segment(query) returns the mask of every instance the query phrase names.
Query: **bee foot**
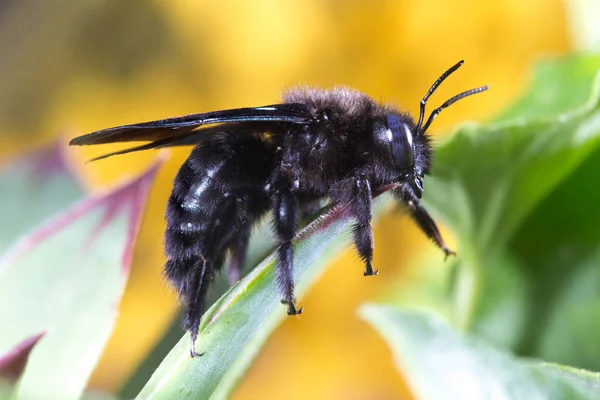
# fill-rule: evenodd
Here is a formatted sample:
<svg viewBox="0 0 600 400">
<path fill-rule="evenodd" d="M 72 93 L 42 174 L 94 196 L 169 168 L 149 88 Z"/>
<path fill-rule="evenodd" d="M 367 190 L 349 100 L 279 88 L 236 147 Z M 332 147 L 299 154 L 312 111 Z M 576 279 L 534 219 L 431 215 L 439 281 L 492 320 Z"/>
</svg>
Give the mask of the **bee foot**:
<svg viewBox="0 0 600 400">
<path fill-rule="evenodd" d="M 369 264 L 368 263 L 364 272 L 364 276 L 377 276 L 379 272 L 378 270 L 373 270 L 373 269 L 372 265 Z"/>
<path fill-rule="evenodd" d="M 296 307 L 294 301 L 289 302 L 285 300 L 281 300 L 282 304 L 287 304 L 288 306 L 287 314 L 290 316 L 298 315 L 302 314 L 304 307 L 300 307 L 298 310 Z"/>
<path fill-rule="evenodd" d="M 197 337 L 194 335 L 193 334 L 192 338 L 190 350 L 190 356 L 193 358 L 200 357 L 204 355 L 206 353 L 197 353 L 196 348 L 196 341 Z"/>
<path fill-rule="evenodd" d="M 444 261 L 446 261 L 447 260 L 449 256 L 455 256 L 457 255 L 456 252 L 455 252 L 451 250 L 446 247 L 444 247 L 443 250 L 445 254 Z"/>
</svg>

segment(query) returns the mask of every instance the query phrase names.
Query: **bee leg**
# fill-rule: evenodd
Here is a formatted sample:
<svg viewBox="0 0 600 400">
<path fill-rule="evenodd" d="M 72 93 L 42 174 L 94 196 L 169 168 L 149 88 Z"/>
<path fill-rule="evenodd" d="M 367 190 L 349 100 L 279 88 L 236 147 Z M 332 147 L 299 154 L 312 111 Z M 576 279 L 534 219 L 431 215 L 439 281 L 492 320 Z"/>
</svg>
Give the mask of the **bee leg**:
<svg viewBox="0 0 600 400">
<path fill-rule="evenodd" d="M 200 318 L 204 310 L 204 299 L 209 283 L 208 271 L 211 267 L 209 260 L 203 256 L 198 257 L 177 259 L 171 259 L 166 262 L 164 274 L 176 288 L 185 305 L 184 329 L 190 332 L 191 338 L 191 344 L 190 353 L 193 358 L 202 355 L 196 352 L 196 342 L 198 335 Z"/>
<path fill-rule="evenodd" d="M 297 315 L 302 313 L 303 308 L 297 309 L 295 304 L 293 274 L 293 251 L 292 240 L 296 230 L 298 221 L 298 204 L 297 200 L 290 189 L 283 189 L 275 192 L 274 197 L 274 215 L 275 229 L 279 242 L 278 255 L 276 268 L 278 285 L 283 295 L 282 303 L 288 305 L 288 315 Z"/>
<path fill-rule="evenodd" d="M 373 276 L 378 275 L 378 270 L 374 270 L 372 264 L 374 248 L 374 242 L 371 224 L 372 214 L 371 208 L 372 204 L 372 194 L 369 180 L 363 177 L 357 177 L 354 182 L 353 194 L 351 202 L 351 211 L 356 220 L 353 231 L 355 245 L 359 255 L 366 265 L 364 276 Z"/>
<path fill-rule="evenodd" d="M 434 221 L 424 207 L 423 207 L 417 202 L 411 200 L 407 203 L 411 211 L 411 215 L 414 220 L 422 231 L 439 247 L 444 251 L 446 258 L 451 255 L 456 255 L 456 253 L 448 248 L 443 240 L 439 231 Z"/>
<path fill-rule="evenodd" d="M 198 240 L 196 256 L 188 256 L 175 260 L 170 260 L 166 267 L 167 277 L 170 271 L 186 271 L 183 280 L 183 284 L 180 288 L 184 297 L 186 309 L 184 319 L 184 328 L 190 332 L 192 340 L 191 351 L 192 358 L 198 356 L 195 346 L 198 335 L 201 317 L 205 310 L 205 301 L 209 285 L 215 275 L 215 269 L 221 267 L 225 252 L 237 230 L 236 225 L 239 211 L 236 199 L 231 195 L 220 205 L 217 212 L 213 215 L 209 227 Z"/>
<path fill-rule="evenodd" d="M 241 274 L 245 261 L 248 242 L 250 234 L 250 229 L 243 229 L 238 233 L 238 237 L 234 240 L 230 250 L 230 259 L 228 271 L 228 279 L 231 286 L 235 285 L 240 280 Z"/>
<path fill-rule="evenodd" d="M 407 205 L 410 211 L 410 215 L 422 232 L 435 243 L 438 247 L 444 251 L 446 258 L 451 255 L 456 255 L 456 253 L 448 248 L 441 236 L 436 224 L 425 208 L 420 204 L 418 199 L 409 188 L 400 186 L 399 188 L 395 190 L 395 194 Z"/>
<path fill-rule="evenodd" d="M 198 335 L 200 317 L 203 312 L 205 295 L 208 285 L 206 277 L 206 273 L 208 261 L 203 256 L 201 259 L 194 267 L 193 273 L 189 274 L 189 279 L 186 290 L 185 299 L 186 310 L 184 322 L 184 328 L 190 331 L 191 335 L 191 346 L 190 351 L 191 357 L 197 357 L 201 355 L 196 352 L 196 343 Z"/>
</svg>

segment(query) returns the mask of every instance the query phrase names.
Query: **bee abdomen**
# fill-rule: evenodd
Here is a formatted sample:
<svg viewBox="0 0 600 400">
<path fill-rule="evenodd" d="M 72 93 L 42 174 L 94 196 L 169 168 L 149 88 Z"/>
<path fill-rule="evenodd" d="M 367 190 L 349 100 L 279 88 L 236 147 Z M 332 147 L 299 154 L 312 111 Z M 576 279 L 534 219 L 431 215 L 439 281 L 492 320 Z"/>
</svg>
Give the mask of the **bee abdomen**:
<svg viewBox="0 0 600 400">
<path fill-rule="evenodd" d="M 166 210 L 167 228 L 165 234 L 165 254 L 168 260 L 165 266 L 165 275 L 182 295 L 196 278 L 197 269 L 205 262 L 209 278 L 220 268 L 227 250 L 237 239 L 241 235 L 246 235 L 254 221 L 266 212 L 269 206 L 269 199 L 263 189 L 270 170 L 266 164 L 270 164 L 271 154 L 266 152 L 257 160 L 249 159 L 248 150 L 254 147 L 260 150 L 266 150 L 261 143 L 250 139 L 243 141 L 225 143 L 222 139 L 213 139 L 197 147 L 179 170 Z"/>
</svg>

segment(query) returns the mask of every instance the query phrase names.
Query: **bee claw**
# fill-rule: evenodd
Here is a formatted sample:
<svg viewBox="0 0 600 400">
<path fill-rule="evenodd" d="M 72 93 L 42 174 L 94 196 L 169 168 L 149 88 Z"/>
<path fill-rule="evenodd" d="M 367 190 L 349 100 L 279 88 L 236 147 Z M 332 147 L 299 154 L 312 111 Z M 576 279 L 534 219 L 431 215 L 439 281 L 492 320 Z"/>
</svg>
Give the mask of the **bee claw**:
<svg viewBox="0 0 600 400">
<path fill-rule="evenodd" d="M 287 304 L 288 306 L 287 314 L 290 316 L 298 315 L 302 314 L 304 307 L 300 307 L 298 310 L 296 307 L 294 301 L 289 302 L 285 300 L 282 300 L 281 303 L 283 304 Z"/>
<path fill-rule="evenodd" d="M 203 356 L 206 353 L 197 353 L 196 348 L 196 337 L 192 337 L 191 345 L 190 350 L 190 354 L 191 358 L 194 358 Z"/>
<path fill-rule="evenodd" d="M 193 344 L 192 347 L 190 350 L 190 354 L 191 358 L 201 357 L 205 354 L 204 352 L 200 353 L 197 353 Z"/>
<path fill-rule="evenodd" d="M 195 342 L 193 339 L 192 342 L 190 349 L 190 354 L 191 358 L 194 358 L 198 356 L 198 355 L 195 348 Z"/>
<path fill-rule="evenodd" d="M 455 256 L 457 255 L 456 252 L 453 251 L 447 248 L 443 248 L 443 250 L 445 254 L 444 261 L 446 261 L 447 260 L 449 256 Z"/>
<path fill-rule="evenodd" d="M 372 266 L 369 263 L 366 267 L 366 268 L 363 275 L 366 276 L 376 276 L 379 274 L 379 270 L 373 270 Z"/>
</svg>

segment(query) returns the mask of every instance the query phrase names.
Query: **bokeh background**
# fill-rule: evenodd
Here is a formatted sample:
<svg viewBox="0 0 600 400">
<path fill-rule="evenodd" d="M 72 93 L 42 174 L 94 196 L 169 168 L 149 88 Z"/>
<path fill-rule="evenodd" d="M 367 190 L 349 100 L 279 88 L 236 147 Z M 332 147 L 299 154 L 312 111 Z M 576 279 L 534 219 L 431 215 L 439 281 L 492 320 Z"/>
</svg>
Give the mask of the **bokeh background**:
<svg viewBox="0 0 600 400">
<path fill-rule="evenodd" d="M 462 90 L 488 83 L 491 91 L 459 103 L 436 120 L 431 132 L 439 137 L 464 120 L 485 121 L 514 100 L 525 89 L 533 62 L 566 53 L 573 47 L 564 3 L 558 0 L 444 0 L 360 1 L 352 0 L 290 1 L 262 0 L 246 1 L 138 0 L 134 2 L 111 0 L 58 1 L 38 0 L 0 0 L 0 157 L 8 156 L 35 145 L 68 138 L 104 127 L 218 109 L 262 105 L 276 102 L 283 87 L 300 84 L 317 85 L 327 88 L 337 84 L 349 85 L 378 99 L 389 100 L 412 112 L 418 111 L 418 102 L 438 74 L 462 58 L 466 65 L 440 88 L 430 105 L 434 106 Z M 300 303 L 306 308 L 302 318 L 288 318 L 264 347 L 233 398 L 292 399 L 298 398 L 383 399 L 412 398 L 393 365 L 392 356 L 382 339 L 354 313 L 360 303 L 388 296 L 397 281 L 410 279 L 402 267 L 425 246 L 431 246 L 404 215 L 389 214 L 375 228 L 377 280 L 362 277 L 363 266 L 350 248 L 331 267 Z M 114 334 L 90 382 L 90 388 L 118 393 L 151 351 L 178 319 L 175 294 L 161 281 L 163 212 L 173 177 L 190 149 L 173 149 L 153 188 L 135 253 L 132 271 Z M 115 149 L 114 147 L 72 149 L 71 156 L 93 191 L 145 170 L 157 153 L 141 153 L 84 165 L 86 159 Z"/>
</svg>

